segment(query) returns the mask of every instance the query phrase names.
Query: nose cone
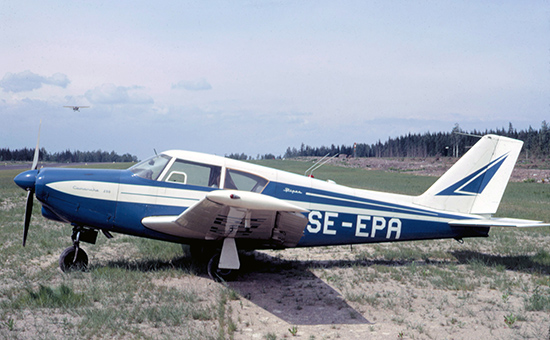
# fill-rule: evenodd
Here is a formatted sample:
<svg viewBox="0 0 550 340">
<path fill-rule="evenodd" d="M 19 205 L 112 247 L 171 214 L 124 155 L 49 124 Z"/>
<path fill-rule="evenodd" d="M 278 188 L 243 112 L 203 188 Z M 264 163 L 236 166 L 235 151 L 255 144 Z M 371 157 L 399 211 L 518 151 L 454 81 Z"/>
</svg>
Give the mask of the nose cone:
<svg viewBox="0 0 550 340">
<path fill-rule="evenodd" d="M 14 178 L 14 182 L 20 187 L 26 190 L 34 190 L 35 188 L 35 183 L 38 172 L 38 170 L 28 170 L 18 175 Z"/>
</svg>

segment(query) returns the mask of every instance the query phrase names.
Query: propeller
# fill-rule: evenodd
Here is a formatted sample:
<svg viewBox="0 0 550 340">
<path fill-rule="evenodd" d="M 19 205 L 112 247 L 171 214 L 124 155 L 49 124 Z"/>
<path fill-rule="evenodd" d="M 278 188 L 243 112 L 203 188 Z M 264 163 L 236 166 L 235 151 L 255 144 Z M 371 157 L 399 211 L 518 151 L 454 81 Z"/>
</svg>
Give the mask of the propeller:
<svg viewBox="0 0 550 340">
<path fill-rule="evenodd" d="M 35 187 L 34 185 L 30 185 L 25 189 L 28 190 L 27 194 L 26 207 L 24 221 L 23 247 L 25 246 L 32 214 L 33 202 Z M 37 169 L 39 157 L 39 144 L 40 136 L 41 122 L 40 120 L 38 135 L 37 143 L 34 154 L 33 159 L 31 170 L 33 171 Z M 36 179 L 36 174 L 35 177 Z"/>
</svg>

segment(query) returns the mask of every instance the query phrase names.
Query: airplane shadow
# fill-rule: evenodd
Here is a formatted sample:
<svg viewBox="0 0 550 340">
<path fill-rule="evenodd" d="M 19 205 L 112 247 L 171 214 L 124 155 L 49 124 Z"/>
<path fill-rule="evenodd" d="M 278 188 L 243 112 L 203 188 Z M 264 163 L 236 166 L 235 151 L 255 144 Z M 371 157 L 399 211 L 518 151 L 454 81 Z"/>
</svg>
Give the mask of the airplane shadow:
<svg viewBox="0 0 550 340">
<path fill-rule="evenodd" d="M 372 323 L 349 305 L 341 294 L 311 272 L 309 268 L 345 268 L 358 265 L 363 266 L 381 265 L 392 266 L 407 266 L 413 262 L 417 265 L 446 265 L 452 263 L 469 264 L 478 261 L 488 266 L 502 266 L 508 270 L 530 273 L 550 274 L 550 255 L 545 254 L 530 256 L 526 255 L 508 256 L 492 255 L 468 250 L 450 251 L 457 261 L 424 260 L 420 261 L 404 260 L 384 260 L 380 259 L 360 260 L 295 261 L 282 259 L 259 252 L 247 252 L 241 254 L 241 270 L 236 281 L 225 283 L 231 288 L 238 292 L 241 296 L 275 316 L 293 325 L 360 324 L 368 324 Z M 178 269 L 186 273 L 208 277 L 204 263 L 184 254 L 167 261 L 155 259 L 109 261 L 105 264 L 89 266 L 89 270 L 105 267 L 122 268 L 126 270 L 147 272 Z"/>
<path fill-rule="evenodd" d="M 229 287 L 237 291 L 242 296 L 263 309 L 292 325 L 361 324 L 370 324 L 372 323 L 349 305 L 341 294 L 312 273 L 308 268 L 307 263 L 299 261 L 288 261 L 257 252 L 241 254 L 241 270 L 238 280 L 227 283 Z"/>
<path fill-rule="evenodd" d="M 486 265 L 495 267 L 498 266 L 503 266 L 505 269 L 519 272 L 530 273 L 537 273 L 546 275 L 550 275 L 550 256 L 545 252 L 534 255 L 513 255 L 507 256 L 486 254 L 475 251 L 466 250 L 452 251 L 451 254 L 462 264 L 470 264 L 476 261 L 480 261 Z"/>
<path fill-rule="evenodd" d="M 229 287 L 239 293 L 241 297 L 245 298 L 273 315 L 293 325 L 358 324 L 372 324 L 346 302 L 342 295 L 308 270 L 308 263 L 300 261 L 288 261 L 257 252 L 249 252 L 241 254 L 241 269 L 237 280 L 225 283 Z M 150 272 L 176 269 L 188 273 L 204 277 L 208 276 L 204 263 L 184 255 L 172 259 L 168 261 L 149 259 L 131 261 L 125 260 L 116 260 L 101 264 L 89 266 L 88 271 L 107 267 L 114 268 L 120 268 L 131 271 Z M 333 266 L 346 266 L 338 261 L 329 261 L 320 265 L 325 268 Z"/>
</svg>

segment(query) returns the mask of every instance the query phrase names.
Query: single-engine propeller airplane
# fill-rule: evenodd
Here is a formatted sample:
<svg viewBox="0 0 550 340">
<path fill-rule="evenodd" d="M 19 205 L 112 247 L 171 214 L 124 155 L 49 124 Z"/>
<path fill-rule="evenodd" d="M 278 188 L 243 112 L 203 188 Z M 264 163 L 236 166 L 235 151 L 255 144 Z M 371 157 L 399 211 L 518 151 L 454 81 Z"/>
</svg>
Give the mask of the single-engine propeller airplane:
<svg viewBox="0 0 550 340">
<path fill-rule="evenodd" d="M 38 169 L 38 142 L 31 169 L 14 177 L 15 184 L 28 191 L 24 228 L 23 246 L 27 237 L 34 196 L 42 203 L 42 216 L 53 220 L 70 223 L 73 227 L 72 238 L 73 244 L 62 252 L 59 262 L 63 271 L 87 267 L 88 258 L 79 241 L 95 243 L 99 229 L 110 239 L 112 232 L 191 245 L 191 256 L 209 254 L 208 273 L 213 280 L 233 280 L 240 266 L 238 250 L 272 249 L 451 238 L 461 241 L 467 237 L 487 237 L 491 227 L 537 227 L 550 225 L 539 221 L 492 217 L 496 212 L 523 143 L 517 140 L 495 135 L 485 135 L 450 169 L 423 194 L 412 196 L 363 190 L 249 163 L 201 153 L 181 151 L 166 151 L 124 170 L 49 168 Z"/>
<path fill-rule="evenodd" d="M 90 108 L 90 106 L 62 106 L 65 108 L 70 108 L 75 112 L 80 112 L 80 109 L 83 108 Z"/>
</svg>

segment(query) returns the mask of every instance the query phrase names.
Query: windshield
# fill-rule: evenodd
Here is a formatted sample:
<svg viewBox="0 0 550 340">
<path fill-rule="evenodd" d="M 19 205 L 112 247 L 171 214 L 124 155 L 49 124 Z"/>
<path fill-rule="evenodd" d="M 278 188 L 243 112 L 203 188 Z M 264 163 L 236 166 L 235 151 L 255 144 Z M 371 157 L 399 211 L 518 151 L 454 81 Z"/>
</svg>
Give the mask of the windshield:
<svg viewBox="0 0 550 340">
<path fill-rule="evenodd" d="M 129 168 L 134 174 L 140 177 L 153 180 L 157 180 L 157 179 L 171 158 L 169 156 L 161 155 L 154 156 L 139 163 Z"/>
</svg>

